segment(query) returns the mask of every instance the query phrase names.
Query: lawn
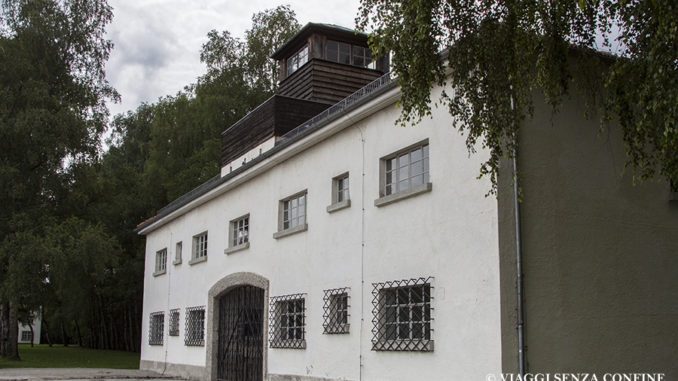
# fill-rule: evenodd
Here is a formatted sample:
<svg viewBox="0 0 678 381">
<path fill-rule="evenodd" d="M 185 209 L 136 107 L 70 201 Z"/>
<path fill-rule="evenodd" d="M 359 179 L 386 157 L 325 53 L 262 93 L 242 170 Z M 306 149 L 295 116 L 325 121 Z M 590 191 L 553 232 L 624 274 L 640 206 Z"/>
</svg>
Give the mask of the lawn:
<svg viewBox="0 0 678 381">
<path fill-rule="evenodd" d="M 19 344 L 19 353 L 21 361 L 10 361 L 0 358 L 0 369 L 5 368 L 103 368 L 126 369 L 138 369 L 140 356 L 139 353 L 107 350 L 98 350 L 83 348 L 76 346 L 64 347 L 60 345 L 55 345 L 51 348 L 46 344 L 36 345 L 32 348 L 27 344 Z"/>
</svg>

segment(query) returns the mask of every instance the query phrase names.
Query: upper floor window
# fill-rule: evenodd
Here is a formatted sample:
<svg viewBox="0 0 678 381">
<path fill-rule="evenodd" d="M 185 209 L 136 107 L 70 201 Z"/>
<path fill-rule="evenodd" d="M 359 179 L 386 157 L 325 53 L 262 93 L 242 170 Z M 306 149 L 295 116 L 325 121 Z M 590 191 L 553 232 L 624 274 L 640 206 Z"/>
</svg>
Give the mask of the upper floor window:
<svg viewBox="0 0 678 381">
<path fill-rule="evenodd" d="M 166 271 L 167 255 L 167 249 L 165 248 L 156 252 L 155 263 L 155 268 L 154 275 L 160 275 L 165 273 Z"/>
<path fill-rule="evenodd" d="M 364 46 L 354 45 L 342 42 L 328 40 L 326 43 L 325 56 L 327 60 L 340 63 L 362 67 L 374 68 L 374 62 L 369 48 Z"/>
<path fill-rule="evenodd" d="M 279 206 L 279 216 L 278 231 L 273 235 L 276 239 L 285 236 L 307 230 L 306 208 L 307 200 L 307 191 L 303 191 L 280 201 Z"/>
<path fill-rule="evenodd" d="M 174 265 L 178 265 L 182 263 L 182 253 L 183 247 L 182 242 L 177 242 L 175 248 L 175 258 L 173 262 Z"/>
<path fill-rule="evenodd" d="M 208 235 L 207 231 L 197 235 L 193 237 L 193 246 L 192 257 L 190 263 L 191 264 L 203 261 L 207 259 L 207 245 Z"/>
<path fill-rule="evenodd" d="M 308 61 L 308 45 L 306 45 L 296 53 L 287 59 L 286 62 L 287 74 L 288 76 L 294 72 Z"/>
<path fill-rule="evenodd" d="M 428 143 L 426 143 L 396 154 L 390 157 L 385 158 L 385 174 L 383 194 L 388 195 L 404 191 L 429 182 L 429 148 Z"/>
<path fill-rule="evenodd" d="M 249 247 L 249 213 L 247 215 L 237 218 L 229 222 L 229 247 L 224 250 L 225 254 L 229 254 Z"/>
<path fill-rule="evenodd" d="M 349 207 L 350 207 L 349 182 L 349 176 L 348 172 L 335 177 L 332 180 L 332 187 L 331 204 L 327 208 L 327 212 L 330 213 Z"/>
</svg>

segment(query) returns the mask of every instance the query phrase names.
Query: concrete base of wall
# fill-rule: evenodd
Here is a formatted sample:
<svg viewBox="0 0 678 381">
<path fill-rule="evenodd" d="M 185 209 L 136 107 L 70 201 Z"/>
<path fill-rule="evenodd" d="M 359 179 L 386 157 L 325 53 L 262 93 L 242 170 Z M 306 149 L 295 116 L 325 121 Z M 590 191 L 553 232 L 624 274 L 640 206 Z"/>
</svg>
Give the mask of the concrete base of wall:
<svg viewBox="0 0 678 381">
<path fill-rule="evenodd" d="M 194 380 L 205 380 L 205 367 L 201 366 L 182 364 L 158 362 L 154 361 L 142 360 L 140 362 L 140 370 L 146 370 L 153 371 L 164 375 L 173 376 L 185 379 Z"/>
<path fill-rule="evenodd" d="M 342 379 L 316 377 L 299 375 L 289 375 L 273 374 L 269 374 L 267 380 L 268 381 L 349 381 L 348 379 L 340 378 Z"/>
</svg>

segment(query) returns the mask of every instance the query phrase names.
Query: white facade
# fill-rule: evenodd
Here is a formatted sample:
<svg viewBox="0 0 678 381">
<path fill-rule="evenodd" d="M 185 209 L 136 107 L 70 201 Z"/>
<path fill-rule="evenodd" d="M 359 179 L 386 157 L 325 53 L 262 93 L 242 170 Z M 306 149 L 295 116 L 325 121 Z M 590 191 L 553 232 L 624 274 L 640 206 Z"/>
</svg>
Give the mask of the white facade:
<svg viewBox="0 0 678 381">
<path fill-rule="evenodd" d="M 18 343 L 23 344 L 40 344 L 41 328 L 41 318 L 38 312 L 32 321 L 31 326 L 19 323 L 18 338 Z M 32 332 L 30 331 L 32 327 Z"/>
<path fill-rule="evenodd" d="M 168 373 L 191 373 L 195 379 L 204 377 L 195 372 L 208 364 L 210 331 L 203 346 L 184 345 L 186 307 L 208 306 L 208 290 L 227 275 L 244 272 L 257 274 L 269 281 L 268 297 L 305 293 L 305 349 L 272 349 L 264 337 L 265 352 L 264 371 L 269 379 L 292 379 L 285 374 L 312 379 L 354 380 L 483 380 L 488 373 L 501 373 L 501 352 L 497 201 L 485 195 L 491 185 L 475 178 L 486 153 L 468 154 L 463 137 L 453 127 L 447 110 L 433 108 L 433 117 L 406 129 L 393 124 L 401 111 L 394 106 L 400 91 L 395 87 L 261 161 L 206 194 L 143 227 L 140 233 L 147 235 L 141 355 L 142 367 L 161 369 L 167 364 Z M 432 277 L 432 352 L 372 351 L 373 283 L 411 279 Z M 429 144 L 430 186 L 417 195 L 380 206 L 374 204 L 380 197 L 381 158 L 424 140 Z M 323 290 L 348 286 L 350 334 L 333 335 L 323 334 Z M 302 191 L 307 191 L 306 230 L 274 239 L 279 229 L 279 201 Z M 249 247 L 229 254 L 223 253 L 229 246 L 229 221 L 249 213 Z M 347 172 L 349 176 L 350 206 L 330 213 L 327 208 L 332 202 L 332 178 Z M 190 265 L 193 236 L 208 231 L 208 260 Z M 165 312 L 162 345 L 149 345 L 150 313 Z M 180 309 L 180 336 L 168 336 L 169 310 Z M 157 252 L 167 248 L 166 272 L 154 276 Z M 182 264 L 173 265 L 177 243 L 182 242 Z"/>
</svg>

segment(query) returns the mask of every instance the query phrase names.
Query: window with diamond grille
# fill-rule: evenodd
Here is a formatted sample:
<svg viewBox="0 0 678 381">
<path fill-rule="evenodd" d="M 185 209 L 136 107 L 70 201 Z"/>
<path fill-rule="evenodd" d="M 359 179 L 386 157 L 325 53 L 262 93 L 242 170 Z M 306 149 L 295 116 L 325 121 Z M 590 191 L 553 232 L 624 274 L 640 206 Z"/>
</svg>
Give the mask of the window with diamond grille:
<svg viewBox="0 0 678 381">
<path fill-rule="evenodd" d="M 194 307 L 186 308 L 185 323 L 185 346 L 204 346 L 204 333 L 205 313 L 205 309 L 204 305 L 199 307 Z"/>
<path fill-rule="evenodd" d="M 382 159 L 384 162 L 383 185 L 382 194 L 384 196 L 401 192 L 429 182 L 429 146 L 427 142 L 423 142 L 413 147 L 386 157 Z"/>
<path fill-rule="evenodd" d="M 431 278 L 419 278 L 410 280 L 392 281 L 373 284 L 373 328 L 372 349 L 379 351 L 433 351 L 433 345 L 431 323 L 432 319 L 431 312 Z"/>
<path fill-rule="evenodd" d="M 349 333 L 349 297 L 348 292 L 349 288 L 339 288 L 335 289 L 324 290 L 324 301 L 323 326 L 325 334 L 338 334 Z"/>
<path fill-rule="evenodd" d="M 21 334 L 21 341 L 24 342 L 32 342 L 32 332 L 30 331 L 22 331 Z"/>
<path fill-rule="evenodd" d="M 164 273 L 166 269 L 167 257 L 167 249 L 165 248 L 156 252 L 155 265 L 155 273 L 157 274 Z"/>
<path fill-rule="evenodd" d="M 172 336 L 179 336 L 179 332 L 180 328 L 179 327 L 180 313 L 179 309 L 172 309 L 169 313 L 169 335 Z"/>
<path fill-rule="evenodd" d="M 149 340 L 149 345 L 163 345 L 164 320 L 164 312 L 156 312 L 150 314 Z"/>
<path fill-rule="evenodd" d="M 270 348 L 288 348 L 303 349 L 306 347 L 305 336 L 305 294 L 293 294 L 270 298 L 269 334 Z"/>
<path fill-rule="evenodd" d="M 205 232 L 200 234 L 193 237 L 193 252 L 192 259 L 196 260 L 197 259 L 201 259 L 207 257 L 207 240 L 208 236 L 207 232 Z"/>
<path fill-rule="evenodd" d="M 306 224 L 306 197 L 307 193 L 303 191 L 303 193 L 293 196 L 281 202 L 281 209 L 282 207 L 280 230 L 285 230 Z"/>
<path fill-rule="evenodd" d="M 237 247 L 235 246 L 243 245 L 248 242 L 249 234 L 249 215 L 247 215 L 242 217 L 235 220 L 231 221 L 230 226 L 231 224 L 231 247 Z"/>
</svg>

